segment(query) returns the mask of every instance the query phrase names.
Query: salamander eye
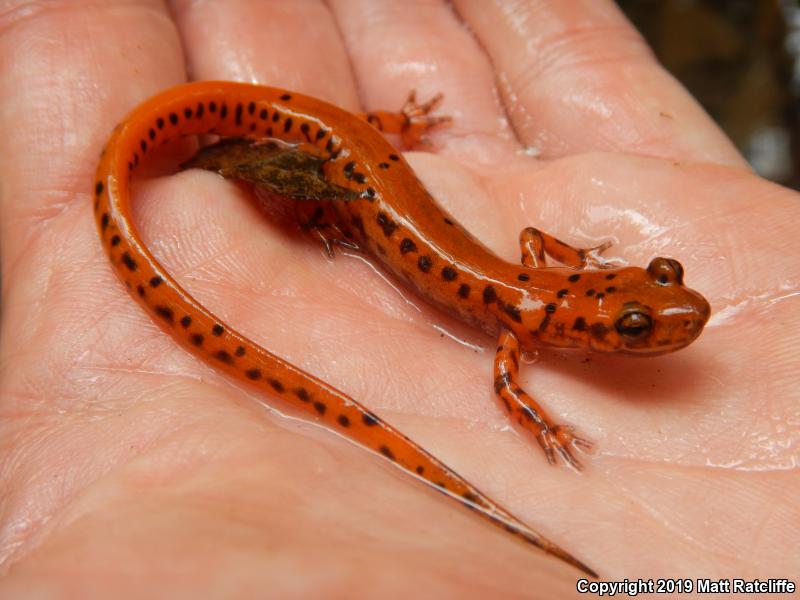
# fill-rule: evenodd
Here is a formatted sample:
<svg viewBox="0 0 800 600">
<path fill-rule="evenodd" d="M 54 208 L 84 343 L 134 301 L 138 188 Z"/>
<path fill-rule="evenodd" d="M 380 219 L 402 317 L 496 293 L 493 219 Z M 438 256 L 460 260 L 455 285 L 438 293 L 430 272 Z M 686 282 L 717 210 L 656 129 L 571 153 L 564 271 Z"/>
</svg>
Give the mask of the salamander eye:
<svg viewBox="0 0 800 600">
<path fill-rule="evenodd" d="M 671 283 L 683 284 L 683 267 L 677 260 L 669 258 L 657 257 L 651 261 L 647 269 L 648 272 L 656 278 L 659 284 L 664 285 Z"/>
<path fill-rule="evenodd" d="M 652 319 L 648 314 L 639 308 L 635 308 L 626 310 L 615 322 L 615 330 L 627 341 L 638 341 L 644 339 L 650 332 L 652 328 Z"/>
</svg>

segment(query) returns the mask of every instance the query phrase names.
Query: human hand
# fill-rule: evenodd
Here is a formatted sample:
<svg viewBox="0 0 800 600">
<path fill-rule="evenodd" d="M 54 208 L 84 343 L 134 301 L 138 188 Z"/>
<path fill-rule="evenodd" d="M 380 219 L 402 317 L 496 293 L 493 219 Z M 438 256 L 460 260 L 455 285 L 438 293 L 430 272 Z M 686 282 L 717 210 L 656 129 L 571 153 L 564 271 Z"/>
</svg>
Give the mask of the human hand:
<svg viewBox="0 0 800 600">
<path fill-rule="evenodd" d="M 7 12 L 0 36 L 5 111 L 0 116 L 3 304 L 2 345 L 2 559 L 7 570 L 0 590 L 95 590 L 98 595 L 151 593 L 364 596 L 396 594 L 562 596 L 573 590 L 576 572 L 513 542 L 361 450 L 319 429 L 264 411 L 256 400 L 287 408 L 236 386 L 183 352 L 148 319 L 113 276 L 96 237 L 89 199 L 98 152 L 113 127 L 137 102 L 166 87 L 191 78 L 251 80 L 315 95 L 352 110 L 397 107 L 413 87 L 422 99 L 440 91 L 453 124 L 432 134 L 436 154 L 411 153 L 409 159 L 436 199 L 497 253 L 516 261 L 518 231 L 531 224 L 582 247 L 613 237 L 618 244 L 606 254 L 640 265 L 661 254 L 681 260 L 688 284 L 708 296 L 715 314 L 699 341 L 675 355 L 645 360 L 542 352 L 536 364 L 523 368 L 524 383 L 560 421 L 571 423 L 598 446 L 583 475 L 547 466 L 535 442 L 511 430 L 491 394 L 492 341 L 452 320 L 388 282 L 361 259 L 341 256 L 327 262 L 319 247 L 263 220 L 235 187 L 207 173 L 189 172 L 140 184 L 136 219 L 159 260 L 207 306 L 263 345 L 368 405 L 530 524 L 608 577 L 785 577 L 797 570 L 797 407 L 796 338 L 798 271 L 791 238 L 799 209 L 796 194 L 756 178 L 720 132 L 651 57 L 629 24 L 606 2 L 454 2 L 479 44 L 445 5 L 343 1 L 315 2 L 176 2 L 172 16 L 158 3 L 49 4 Z"/>
</svg>

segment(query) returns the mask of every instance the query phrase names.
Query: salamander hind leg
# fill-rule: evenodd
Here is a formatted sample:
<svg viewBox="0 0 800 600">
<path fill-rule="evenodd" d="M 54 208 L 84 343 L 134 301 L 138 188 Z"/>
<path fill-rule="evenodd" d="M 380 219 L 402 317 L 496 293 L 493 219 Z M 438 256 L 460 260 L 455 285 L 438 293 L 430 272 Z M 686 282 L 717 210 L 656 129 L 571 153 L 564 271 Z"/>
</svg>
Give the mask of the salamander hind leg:
<svg viewBox="0 0 800 600">
<path fill-rule="evenodd" d="M 584 269 L 589 267 L 600 268 L 609 268 L 613 266 L 600 257 L 601 253 L 613 245 L 612 241 L 608 241 L 589 249 L 581 249 L 575 248 L 550 235 L 532 227 L 527 227 L 521 231 L 519 238 L 522 256 L 522 264 L 529 267 L 536 268 L 546 266 L 545 255 L 569 267 Z"/>
<path fill-rule="evenodd" d="M 330 210 L 326 210 L 322 203 L 310 202 L 297 202 L 295 206 L 295 215 L 298 223 L 302 229 L 321 242 L 327 257 L 332 260 L 335 255 L 334 250 L 336 246 L 356 251 L 360 248 L 356 242 L 352 233 L 348 230 L 344 230 L 337 225 L 337 221 Z"/>
<path fill-rule="evenodd" d="M 519 386 L 518 379 L 520 347 L 516 336 L 510 330 L 503 330 L 500 335 L 499 342 L 494 363 L 495 393 L 511 417 L 522 427 L 533 434 L 545 453 L 547 459 L 550 464 L 555 464 L 557 454 L 564 462 L 581 471 L 581 464 L 573 455 L 574 448 L 586 451 L 592 449 L 592 443 L 573 434 L 573 429 L 569 426 L 555 424 L 534 399 Z"/>
<path fill-rule="evenodd" d="M 373 111 L 357 115 L 371 124 L 381 132 L 393 134 L 400 134 L 405 148 L 412 148 L 417 146 L 425 140 L 425 134 L 434 127 L 451 120 L 450 116 L 431 116 L 430 113 L 443 98 L 443 94 L 438 94 L 422 104 L 418 104 L 416 100 L 416 93 L 413 89 L 409 94 L 405 104 L 399 112 L 381 111 Z"/>
</svg>

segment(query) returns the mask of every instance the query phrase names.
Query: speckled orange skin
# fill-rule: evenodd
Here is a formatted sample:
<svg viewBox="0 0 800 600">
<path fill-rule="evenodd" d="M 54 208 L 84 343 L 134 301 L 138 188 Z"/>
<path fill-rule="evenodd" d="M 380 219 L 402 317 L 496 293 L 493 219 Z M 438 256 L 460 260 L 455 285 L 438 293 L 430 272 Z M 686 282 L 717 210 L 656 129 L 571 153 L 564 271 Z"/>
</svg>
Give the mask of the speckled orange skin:
<svg viewBox="0 0 800 600">
<path fill-rule="evenodd" d="M 210 133 L 226 136 L 264 136 L 299 144 L 304 151 L 325 157 L 325 180 L 358 192 L 358 200 L 309 203 L 323 209 L 324 219 L 313 227 L 327 240 L 355 244 L 437 306 L 500 337 L 495 366 L 495 390 L 512 417 L 535 435 L 552 463 L 556 451 L 566 462 L 579 466 L 568 448 L 589 445 L 564 427 L 556 426 L 516 383 L 520 346 L 582 347 L 600 351 L 642 354 L 663 353 L 686 345 L 698 335 L 709 314 L 708 304 L 699 294 L 683 287 L 678 263 L 656 258 L 648 270 L 632 268 L 589 271 L 577 269 L 586 265 L 592 253 L 574 249 L 532 228 L 522 231 L 523 266 L 511 264 L 495 256 L 438 207 L 406 163 L 377 129 L 396 131 L 412 142 L 433 120 L 410 126 L 404 115 L 372 113 L 360 118 L 314 98 L 267 87 L 225 82 L 198 82 L 175 87 L 141 104 L 115 130 L 104 151 L 96 174 L 94 210 L 102 243 L 117 274 L 146 312 L 184 348 L 225 372 L 303 409 L 367 448 L 378 453 L 518 537 L 594 576 L 594 571 L 528 527 L 427 452 L 351 398 L 245 338 L 200 305 L 161 266 L 143 244 L 131 217 L 130 179 L 140 162 L 153 148 L 178 137 Z M 545 253 L 574 268 L 542 268 Z M 634 326 L 618 327 L 621 313 L 636 311 Z M 643 310 L 650 322 L 646 337 L 640 335 Z M 620 332 L 636 331 L 636 340 Z"/>
</svg>

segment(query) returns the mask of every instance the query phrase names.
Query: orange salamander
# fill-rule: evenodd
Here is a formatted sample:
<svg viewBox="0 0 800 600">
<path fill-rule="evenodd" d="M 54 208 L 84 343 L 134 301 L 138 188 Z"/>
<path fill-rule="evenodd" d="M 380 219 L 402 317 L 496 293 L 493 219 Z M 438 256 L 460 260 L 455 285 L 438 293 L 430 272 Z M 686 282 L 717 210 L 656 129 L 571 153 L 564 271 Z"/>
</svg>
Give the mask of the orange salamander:
<svg viewBox="0 0 800 600">
<path fill-rule="evenodd" d="M 532 227 L 524 228 L 520 237 L 522 265 L 505 262 L 476 240 L 439 206 L 381 132 L 398 133 L 410 144 L 440 120 L 426 115 L 434 102 L 417 106 L 412 96 L 401 113 L 375 112 L 358 117 L 318 99 L 279 89 L 233 82 L 198 82 L 177 86 L 139 105 L 115 130 L 101 156 L 94 187 L 94 211 L 102 244 L 116 272 L 142 307 L 185 349 L 222 371 L 307 412 L 334 429 L 469 508 L 521 540 L 534 545 L 595 577 L 595 571 L 533 530 L 360 403 L 249 340 L 204 308 L 163 269 L 141 240 L 131 216 L 130 180 L 139 163 L 155 148 L 178 137 L 209 134 L 238 139 L 276 138 L 293 156 L 317 158 L 320 171 L 313 178 L 344 192 L 340 199 L 309 198 L 296 204 L 315 209 L 302 225 L 318 234 L 329 250 L 336 242 L 358 247 L 432 303 L 499 338 L 494 364 L 494 391 L 511 419 L 534 436 L 552 464 L 558 458 L 579 469 L 573 448 L 589 448 L 589 443 L 573 434 L 571 428 L 557 424 L 518 384 L 520 349 L 548 346 L 645 355 L 661 354 L 684 347 L 699 335 L 711 312 L 706 299 L 683 285 L 683 269 L 675 259 L 654 258 L 647 268 L 608 268 L 595 255 L 608 245 L 588 250 L 576 249 Z M 546 267 L 545 255 L 559 261 L 564 267 Z"/>
</svg>

